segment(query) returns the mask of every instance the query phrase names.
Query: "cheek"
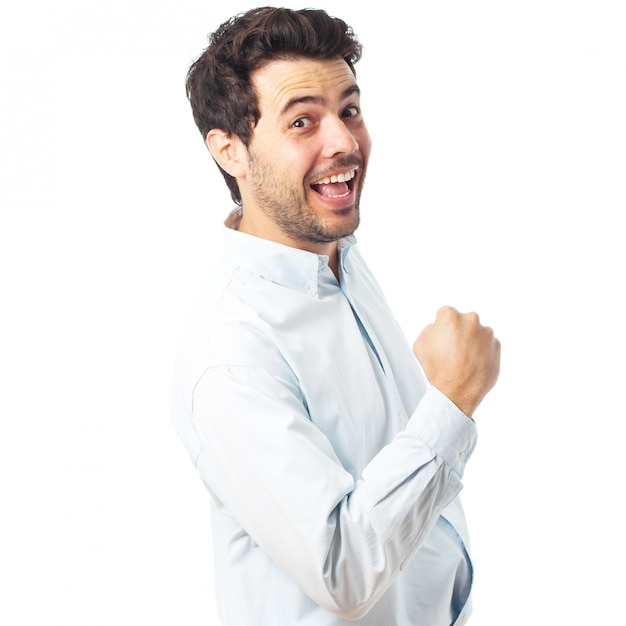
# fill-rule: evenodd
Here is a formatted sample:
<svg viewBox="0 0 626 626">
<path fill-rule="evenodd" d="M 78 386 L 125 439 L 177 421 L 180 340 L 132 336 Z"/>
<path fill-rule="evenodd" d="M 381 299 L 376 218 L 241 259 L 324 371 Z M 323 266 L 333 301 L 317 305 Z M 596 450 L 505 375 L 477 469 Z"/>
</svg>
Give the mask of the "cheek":
<svg viewBox="0 0 626 626">
<path fill-rule="evenodd" d="M 262 159 L 269 166 L 276 177 L 276 183 L 280 185 L 301 186 L 308 188 L 307 178 L 317 169 L 318 164 L 316 159 L 319 154 L 319 148 L 316 144 L 315 139 L 310 138 L 291 141 L 264 141 L 258 144 L 258 159 Z"/>
<path fill-rule="evenodd" d="M 366 128 L 362 128 L 364 129 L 357 135 L 357 141 L 359 145 L 360 150 L 363 156 L 366 160 L 369 156 L 371 149 L 372 141 L 371 143 L 371 138 Z"/>
<path fill-rule="evenodd" d="M 296 146 L 279 142 L 275 142 L 264 145 L 263 150 L 263 157 L 267 163 L 271 165 L 274 170 L 293 174 L 301 170 L 303 166 L 303 150 Z"/>
</svg>

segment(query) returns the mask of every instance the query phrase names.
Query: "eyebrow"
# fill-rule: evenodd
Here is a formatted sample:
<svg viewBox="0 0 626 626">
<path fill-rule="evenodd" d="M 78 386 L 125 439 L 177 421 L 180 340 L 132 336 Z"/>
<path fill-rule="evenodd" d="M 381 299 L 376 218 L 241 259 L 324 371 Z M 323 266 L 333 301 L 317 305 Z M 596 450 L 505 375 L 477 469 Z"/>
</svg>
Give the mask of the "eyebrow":
<svg viewBox="0 0 626 626">
<path fill-rule="evenodd" d="M 280 114 L 282 115 L 288 112 L 292 108 L 300 104 L 307 104 L 324 105 L 327 99 L 321 96 L 305 95 L 305 96 L 290 98 L 282 108 Z M 355 94 L 360 94 L 360 89 L 358 85 L 354 84 L 344 90 L 341 94 L 340 100 L 344 100 Z"/>
</svg>

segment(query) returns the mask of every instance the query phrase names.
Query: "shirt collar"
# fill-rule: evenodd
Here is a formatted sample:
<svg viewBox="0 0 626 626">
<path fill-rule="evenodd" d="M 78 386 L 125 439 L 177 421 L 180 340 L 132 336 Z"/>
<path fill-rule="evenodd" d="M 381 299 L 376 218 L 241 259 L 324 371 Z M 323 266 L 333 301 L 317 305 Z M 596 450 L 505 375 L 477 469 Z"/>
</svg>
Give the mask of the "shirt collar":
<svg viewBox="0 0 626 626">
<path fill-rule="evenodd" d="M 237 230 L 242 214 L 241 208 L 237 208 L 229 215 L 224 224 L 224 240 L 226 257 L 237 265 L 275 283 L 303 293 L 317 294 L 319 273 L 328 267 L 328 257 L 257 237 Z M 356 243 L 356 238 L 352 235 L 343 238 L 338 241 L 339 258 L 344 272 L 347 271 L 346 261 L 350 247 Z"/>
</svg>

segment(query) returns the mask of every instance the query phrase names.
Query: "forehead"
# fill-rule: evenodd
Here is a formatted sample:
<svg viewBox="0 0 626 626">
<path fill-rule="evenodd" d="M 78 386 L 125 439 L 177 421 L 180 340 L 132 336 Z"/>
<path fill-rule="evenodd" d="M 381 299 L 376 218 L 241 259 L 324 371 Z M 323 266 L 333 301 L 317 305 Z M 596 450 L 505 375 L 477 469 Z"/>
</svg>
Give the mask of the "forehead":
<svg viewBox="0 0 626 626">
<path fill-rule="evenodd" d="M 346 93 L 352 92 L 357 85 L 354 74 L 346 62 L 341 58 L 326 60 L 299 58 L 293 59 L 271 61 L 252 74 L 252 82 L 258 98 L 262 116 L 272 111 L 279 115 L 290 103 L 309 98 L 322 100 L 331 104 L 344 98 Z"/>
</svg>

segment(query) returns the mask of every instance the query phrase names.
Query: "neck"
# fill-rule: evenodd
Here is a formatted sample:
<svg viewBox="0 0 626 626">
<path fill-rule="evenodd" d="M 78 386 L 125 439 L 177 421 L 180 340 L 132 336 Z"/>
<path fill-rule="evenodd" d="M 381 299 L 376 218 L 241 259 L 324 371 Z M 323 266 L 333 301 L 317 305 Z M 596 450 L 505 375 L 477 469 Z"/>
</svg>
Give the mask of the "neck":
<svg viewBox="0 0 626 626">
<path fill-rule="evenodd" d="M 338 282 L 339 278 L 338 266 L 339 258 L 338 260 L 339 252 L 336 243 L 335 244 L 333 253 L 329 255 L 329 267 L 333 273 Z"/>
</svg>

